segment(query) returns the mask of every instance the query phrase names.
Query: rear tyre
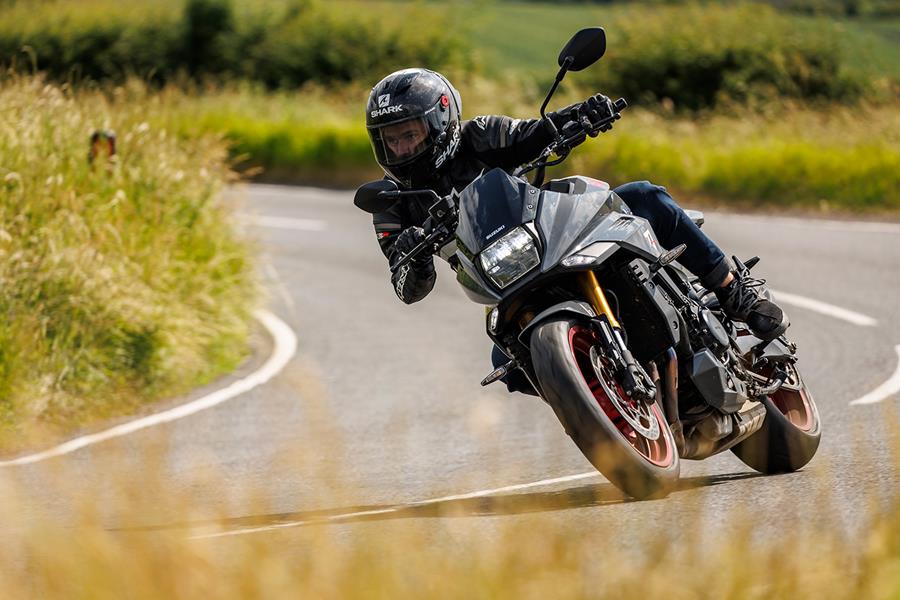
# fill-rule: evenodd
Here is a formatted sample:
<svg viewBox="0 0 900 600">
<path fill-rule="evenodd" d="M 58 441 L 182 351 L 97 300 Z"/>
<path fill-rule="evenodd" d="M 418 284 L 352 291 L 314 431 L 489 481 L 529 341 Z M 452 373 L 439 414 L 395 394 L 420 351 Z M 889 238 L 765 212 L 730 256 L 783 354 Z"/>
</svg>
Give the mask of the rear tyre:
<svg viewBox="0 0 900 600">
<path fill-rule="evenodd" d="M 821 423 L 815 401 L 794 365 L 788 368 L 789 378 L 779 391 L 762 400 L 767 412 L 765 420 L 760 430 L 730 450 L 747 465 L 761 473 L 770 474 L 796 471 L 808 463 L 815 454 L 819 445 L 821 433 Z"/>
<path fill-rule="evenodd" d="M 589 461 L 619 489 L 638 499 L 666 496 L 679 478 L 680 462 L 673 435 L 658 403 L 648 405 L 627 396 L 615 377 L 611 362 L 599 353 L 599 341 L 590 325 L 576 319 L 560 318 L 537 325 L 531 337 L 531 351 L 535 374 L 544 397 L 552 407 L 567 432 Z"/>
</svg>

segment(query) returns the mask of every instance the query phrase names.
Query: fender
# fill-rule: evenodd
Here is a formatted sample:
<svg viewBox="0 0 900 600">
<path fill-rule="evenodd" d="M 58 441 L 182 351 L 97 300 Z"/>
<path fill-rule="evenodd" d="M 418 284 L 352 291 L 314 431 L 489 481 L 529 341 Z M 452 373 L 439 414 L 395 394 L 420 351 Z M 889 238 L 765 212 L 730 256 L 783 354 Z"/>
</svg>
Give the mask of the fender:
<svg viewBox="0 0 900 600">
<path fill-rule="evenodd" d="M 591 306 L 587 302 L 571 300 L 559 303 L 552 306 L 542 311 L 529 322 L 518 336 L 518 340 L 527 347 L 529 344 L 531 331 L 542 322 L 553 316 L 560 314 L 567 314 L 595 318 L 597 315 Z"/>
</svg>

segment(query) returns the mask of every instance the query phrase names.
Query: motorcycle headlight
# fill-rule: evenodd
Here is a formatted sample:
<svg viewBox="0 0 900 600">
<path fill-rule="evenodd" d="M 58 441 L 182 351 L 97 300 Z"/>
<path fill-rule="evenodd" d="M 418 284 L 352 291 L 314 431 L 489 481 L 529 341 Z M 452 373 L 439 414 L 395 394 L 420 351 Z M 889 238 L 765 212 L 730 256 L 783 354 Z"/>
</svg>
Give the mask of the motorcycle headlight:
<svg viewBox="0 0 900 600">
<path fill-rule="evenodd" d="M 540 263 L 540 256 L 534 239 L 523 227 L 517 227 L 500 238 L 482 251 L 480 258 L 482 268 L 489 278 L 500 288 L 506 287 L 524 275 Z"/>
</svg>

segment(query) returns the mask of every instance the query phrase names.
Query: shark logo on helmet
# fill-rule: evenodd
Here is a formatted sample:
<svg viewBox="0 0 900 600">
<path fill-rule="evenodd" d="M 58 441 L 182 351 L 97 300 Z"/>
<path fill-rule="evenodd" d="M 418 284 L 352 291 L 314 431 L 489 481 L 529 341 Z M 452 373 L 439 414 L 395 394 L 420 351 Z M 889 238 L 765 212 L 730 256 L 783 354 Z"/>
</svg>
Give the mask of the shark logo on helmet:
<svg viewBox="0 0 900 600">
<path fill-rule="evenodd" d="M 453 156 L 459 145 L 460 141 L 460 132 L 459 128 L 455 128 L 453 134 L 450 144 L 447 147 L 435 160 L 435 168 L 441 167 L 447 159 Z"/>
</svg>

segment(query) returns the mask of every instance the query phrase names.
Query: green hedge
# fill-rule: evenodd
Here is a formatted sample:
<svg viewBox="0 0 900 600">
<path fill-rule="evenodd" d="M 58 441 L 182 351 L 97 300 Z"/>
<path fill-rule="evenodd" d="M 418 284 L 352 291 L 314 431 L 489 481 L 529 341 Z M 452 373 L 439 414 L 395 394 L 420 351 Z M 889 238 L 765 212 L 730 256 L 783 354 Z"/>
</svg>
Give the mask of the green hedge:
<svg viewBox="0 0 900 600">
<path fill-rule="evenodd" d="M 761 103 L 789 98 L 807 101 L 851 101 L 859 99 L 868 89 L 862 76 L 849 74 L 843 66 L 838 30 L 825 22 L 800 26 L 799 22 L 766 6 L 745 4 L 735 7 L 712 5 L 693 5 L 686 7 L 665 7 L 643 12 L 641 18 L 621 18 L 616 21 L 608 51 L 601 67 L 587 72 L 585 78 L 600 89 L 613 90 L 633 101 L 649 103 L 672 102 L 676 107 L 694 110 L 707 108 L 730 102 Z"/>
<path fill-rule="evenodd" d="M 171 81 L 183 74 L 198 79 L 221 77 L 262 81 L 271 86 L 295 87 L 310 81 L 325 82 L 372 78 L 374 73 L 385 73 L 417 63 L 435 68 L 472 68 L 473 63 L 450 12 L 436 7 L 409 7 L 403 19 L 385 19 L 372 11 L 358 11 L 311 0 L 269 1 L 262 5 L 238 10 L 227 0 L 170 0 L 126 6 L 109 0 L 60 0 L 34 3 L 19 2 L 0 8 L 0 63 L 28 66 L 33 63 L 55 80 L 83 79 L 120 82 L 133 75 L 161 83 Z"/>
</svg>

